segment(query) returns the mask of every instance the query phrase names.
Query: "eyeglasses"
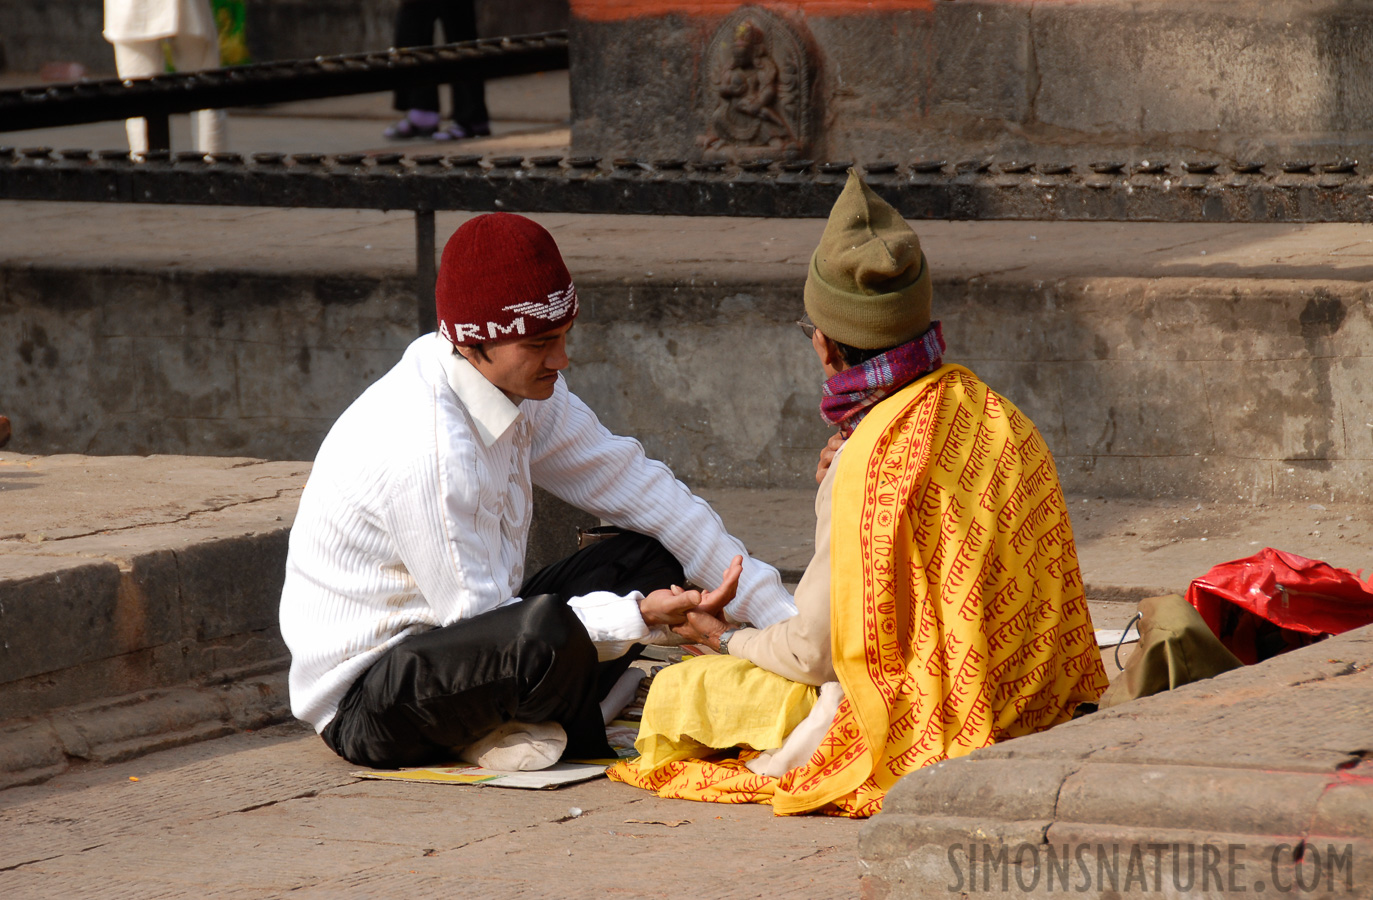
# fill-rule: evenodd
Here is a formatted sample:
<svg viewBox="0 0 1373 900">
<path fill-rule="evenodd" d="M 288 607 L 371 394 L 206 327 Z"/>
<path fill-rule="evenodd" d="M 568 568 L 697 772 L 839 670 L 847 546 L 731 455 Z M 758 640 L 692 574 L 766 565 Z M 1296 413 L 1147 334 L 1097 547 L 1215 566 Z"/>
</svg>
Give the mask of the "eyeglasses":
<svg viewBox="0 0 1373 900">
<path fill-rule="evenodd" d="M 811 322 L 805 317 L 795 323 L 802 331 L 808 340 L 813 338 L 816 328 L 815 324 Z"/>
</svg>

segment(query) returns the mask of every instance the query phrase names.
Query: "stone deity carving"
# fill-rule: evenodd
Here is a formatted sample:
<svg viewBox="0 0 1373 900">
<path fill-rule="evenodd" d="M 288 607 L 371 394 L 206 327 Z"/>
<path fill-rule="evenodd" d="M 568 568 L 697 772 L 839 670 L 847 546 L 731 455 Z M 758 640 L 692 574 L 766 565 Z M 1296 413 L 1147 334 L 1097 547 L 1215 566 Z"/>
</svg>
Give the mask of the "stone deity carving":
<svg viewBox="0 0 1373 900">
<path fill-rule="evenodd" d="M 761 10 L 745 8 L 726 20 L 714 37 L 707 62 L 707 131 L 700 141 L 708 155 L 738 158 L 803 154 L 809 141 L 808 112 L 810 88 L 810 71 L 803 44 L 784 22 Z"/>
</svg>

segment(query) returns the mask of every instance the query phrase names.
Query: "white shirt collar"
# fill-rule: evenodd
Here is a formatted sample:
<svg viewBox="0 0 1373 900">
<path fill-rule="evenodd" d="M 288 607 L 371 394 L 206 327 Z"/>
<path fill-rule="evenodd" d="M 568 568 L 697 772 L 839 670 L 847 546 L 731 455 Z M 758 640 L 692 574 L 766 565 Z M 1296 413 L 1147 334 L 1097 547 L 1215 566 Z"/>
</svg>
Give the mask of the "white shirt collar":
<svg viewBox="0 0 1373 900">
<path fill-rule="evenodd" d="M 448 383 L 470 415 L 485 446 L 489 447 L 503 435 L 520 415 L 520 407 L 510 401 L 502 391 L 490 382 L 461 355 L 453 352 L 453 345 L 445 338 L 436 333 L 431 335 L 437 355 L 444 369 Z"/>
</svg>

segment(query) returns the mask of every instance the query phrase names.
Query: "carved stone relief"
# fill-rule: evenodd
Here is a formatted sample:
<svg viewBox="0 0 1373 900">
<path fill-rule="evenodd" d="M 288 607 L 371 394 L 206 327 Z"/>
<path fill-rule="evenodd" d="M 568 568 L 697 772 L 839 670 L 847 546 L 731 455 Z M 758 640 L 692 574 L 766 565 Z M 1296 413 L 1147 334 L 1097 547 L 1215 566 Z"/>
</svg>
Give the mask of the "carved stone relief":
<svg viewBox="0 0 1373 900">
<path fill-rule="evenodd" d="M 699 140 L 707 158 L 741 159 L 806 155 L 811 142 L 811 102 L 812 68 L 804 40 L 789 22 L 758 7 L 742 7 L 725 20 L 713 35 L 704 58 L 704 99 L 706 130 Z"/>
</svg>

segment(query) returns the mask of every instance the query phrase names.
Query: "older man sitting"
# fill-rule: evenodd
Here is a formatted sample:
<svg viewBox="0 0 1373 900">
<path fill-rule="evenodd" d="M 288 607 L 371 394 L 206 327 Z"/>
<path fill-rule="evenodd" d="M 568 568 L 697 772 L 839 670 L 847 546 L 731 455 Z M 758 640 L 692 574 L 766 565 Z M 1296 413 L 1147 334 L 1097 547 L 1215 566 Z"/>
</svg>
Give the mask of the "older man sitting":
<svg viewBox="0 0 1373 900">
<path fill-rule="evenodd" d="M 942 364 L 941 324 L 931 321 L 931 278 L 917 237 L 898 213 L 851 173 L 812 259 L 804 293 L 811 342 L 827 376 L 821 414 L 840 430 L 820 462 L 815 555 L 796 589 L 797 616 L 763 629 L 741 627 L 700 607 L 677 632 L 722 652 L 664 669 L 649 694 L 639 738 L 640 759 L 616 765 L 610 776 L 669 797 L 726 802 L 771 802 L 779 815 L 811 811 L 862 818 L 879 811 L 886 792 L 901 776 L 931 763 L 1068 720 L 1080 703 L 1096 700 L 1107 685 L 1086 604 L 1069 519 L 1052 457 L 1032 422 L 963 366 Z"/>
</svg>

